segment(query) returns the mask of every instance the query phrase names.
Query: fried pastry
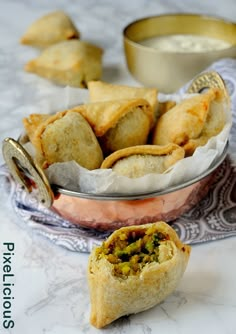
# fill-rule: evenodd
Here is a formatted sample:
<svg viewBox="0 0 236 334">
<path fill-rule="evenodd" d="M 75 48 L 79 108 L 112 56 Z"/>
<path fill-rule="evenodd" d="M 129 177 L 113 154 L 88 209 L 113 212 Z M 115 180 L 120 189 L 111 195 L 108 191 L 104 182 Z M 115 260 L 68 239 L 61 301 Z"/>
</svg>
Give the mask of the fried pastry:
<svg viewBox="0 0 236 334">
<path fill-rule="evenodd" d="M 158 116 L 161 116 L 162 115 L 168 111 L 176 105 L 176 102 L 174 101 L 168 100 L 170 101 L 160 102 L 159 101 L 158 108 Z"/>
<path fill-rule="evenodd" d="M 53 81 L 58 84 L 63 85 L 67 85 L 75 87 L 86 87 L 88 81 L 100 79 L 102 71 L 102 58 L 103 50 L 97 46 L 78 40 L 71 40 L 69 41 L 64 41 L 51 46 L 47 48 L 35 59 L 28 62 L 25 67 L 25 70 L 33 73 Z"/>
<path fill-rule="evenodd" d="M 154 115 L 156 114 L 158 105 L 157 94 L 158 93 L 156 88 L 131 87 L 124 85 L 116 85 L 107 83 L 100 81 L 92 81 L 88 83 L 89 97 L 91 102 L 104 101 L 123 99 L 127 99 L 142 98 L 147 100 L 153 110 Z"/>
<path fill-rule="evenodd" d="M 80 34 L 71 20 L 68 15 L 67 15 L 62 11 L 55 11 L 44 16 L 40 18 L 31 25 L 21 39 L 21 43 L 35 47 L 44 48 L 57 43 L 64 40 L 79 39 Z"/>
<path fill-rule="evenodd" d="M 225 102 L 227 103 L 227 99 L 225 96 L 223 91 L 217 88 L 212 88 L 206 92 L 187 99 L 178 104 L 160 117 L 155 128 L 153 138 L 153 144 L 160 145 L 164 145 L 168 143 L 176 143 L 184 148 L 187 156 L 192 155 L 195 149 L 199 146 L 203 145 L 213 136 L 217 135 L 224 127 L 226 120 L 226 116 L 224 108 Z"/>
<path fill-rule="evenodd" d="M 36 149 L 38 156 L 38 160 L 43 161 L 43 167 L 46 168 L 50 165 L 57 162 L 75 161 L 83 167 L 91 170 L 94 169 L 99 168 L 103 160 L 103 156 L 102 151 L 96 137 L 87 121 L 85 120 L 83 116 L 78 113 L 67 111 L 60 112 L 44 119 L 44 115 L 42 115 L 41 122 L 40 124 L 35 124 L 31 128 L 27 125 L 35 119 L 39 120 L 40 119 L 31 115 L 28 120 L 24 120 L 26 131 L 35 128 L 34 136 L 31 133 L 31 141 Z"/>
<path fill-rule="evenodd" d="M 41 124 L 49 118 L 50 118 L 50 115 L 48 114 L 32 114 L 25 118 L 23 120 L 23 124 L 26 132 L 31 143 L 36 147 L 37 147 L 37 140 L 35 137 L 36 131 Z"/>
<path fill-rule="evenodd" d="M 154 306 L 162 301 L 175 290 L 186 268 L 191 250 L 190 246 L 182 244 L 174 230 L 167 224 L 163 222 L 157 222 L 152 224 L 124 227 L 112 233 L 110 237 L 99 247 L 93 249 L 89 259 L 88 272 L 88 278 L 90 294 L 91 308 L 90 323 L 97 328 L 102 328 L 122 316 L 144 311 Z"/>
<path fill-rule="evenodd" d="M 130 147 L 117 151 L 108 156 L 102 163 L 101 168 L 112 168 L 117 174 L 129 177 L 130 178 L 135 178 L 140 177 L 146 174 L 153 173 L 162 173 L 178 161 L 184 158 L 185 153 L 183 148 L 175 144 L 168 144 L 164 146 L 150 145 L 145 145 Z"/>
<path fill-rule="evenodd" d="M 151 125 L 153 121 L 153 114 L 149 103 L 143 99 L 131 99 L 129 100 L 118 100 L 92 103 L 79 106 L 73 109 L 73 110 L 82 114 L 89 123 L 93 129 L 95 134 L 98 138 L 104 153 L 107 154 L 126 147 L 146 144 L 147 139 Z"/>
<path fill-rule="evenodd" d="M 212 101 L 209 110 L 206 121 L 204 125 L 201 133 L 199 137 L 191 139 L 184 145 L 184 149 L 186 153 L 187 156 L 192 155 L 196 148 L 200 146 L 204 146 L 208 141 L 211 137 L 218 135 L 222 130 L 226 122 L 226 118 L 225 107 L 227 103 L 229 103 L 226 99 L 224 103 L 223 102 L 223 96 L 219 95 L 220 96 L 216 96 L 216 99 Z"/>
</svg>

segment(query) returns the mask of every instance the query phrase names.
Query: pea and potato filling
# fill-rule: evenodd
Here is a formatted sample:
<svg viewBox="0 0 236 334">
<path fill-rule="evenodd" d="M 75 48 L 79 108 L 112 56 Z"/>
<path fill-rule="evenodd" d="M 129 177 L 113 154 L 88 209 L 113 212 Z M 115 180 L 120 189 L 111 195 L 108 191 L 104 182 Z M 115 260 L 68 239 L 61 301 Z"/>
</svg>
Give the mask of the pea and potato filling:
<svg viewBox="0 0 236 334">
<path fill-rule="evenodd" d="M 173 255 L 173 251 L 169 241 L 169 236 L 162 233 L 153 227 L 150 227 L 145 230 L 134 230 L 136 231 L 125 230 L 121 231 L 108 245 L 105 241 L 102 246 L 97 249 L 97 257 L 100 258 L 105 257 L 113 266 L 115 275 L 119 277 L 126 277 L 132 275 L 136 275 L 141 272 L 141 271 L 146 264 L 153 262 L 161 263 L 170 259 Z"/>
</svg>

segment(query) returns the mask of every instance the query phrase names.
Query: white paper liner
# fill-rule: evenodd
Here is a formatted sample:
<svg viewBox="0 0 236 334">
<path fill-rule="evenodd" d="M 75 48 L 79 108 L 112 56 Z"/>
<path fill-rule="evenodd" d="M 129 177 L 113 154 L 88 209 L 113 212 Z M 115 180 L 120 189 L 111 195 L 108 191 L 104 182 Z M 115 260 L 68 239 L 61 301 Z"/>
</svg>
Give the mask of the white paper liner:
<svg viewBox="0 0 236 334">
<path fill-rule="evenodd" d="M 227 115 L 227 121 L 225 126 L 219 135 L 211 138 L 205 146 L 197 148 L 193 155 L 178 162 L 164 174 L 148 174 L 142 177 L 133 179 L 123 176 L 118 175 L 110 169 L 98 169 L 90 171 L 80 166 L 74 161 L 70 162 L 56 163 L 50 166 L 45 172 L 51 184 L 55 184 L 69 190 L 95 194 L 133 194 L 144 193 L 166 189 L 173 186 L 180 185 L 197 177 L 208 169 L 212 164 L 222 153 L 228 139 L 232 121 L 229 108 L 225 105 L 224 107 Z M 49 98 L 48 105 L 52 107 L 52 112 L 69 108 L 78 104 L 85 103 L 88 101 L 88 91 L 84 89 L 67 88 L 63 91 L 64 95 L 60 92 L 59 97 L 57 93 Z M 173 94 L 171 95 L 159 94 L 158 99 L 161 101 L 172 100 L 178 103 L 183 99 L 190 97 L 190 95 L 184 94 Z M 37 106 L 35 106 L 35 113 L 37 113 Z M 47 111 L 50 109 L 47 107 Z"/>
</svg>

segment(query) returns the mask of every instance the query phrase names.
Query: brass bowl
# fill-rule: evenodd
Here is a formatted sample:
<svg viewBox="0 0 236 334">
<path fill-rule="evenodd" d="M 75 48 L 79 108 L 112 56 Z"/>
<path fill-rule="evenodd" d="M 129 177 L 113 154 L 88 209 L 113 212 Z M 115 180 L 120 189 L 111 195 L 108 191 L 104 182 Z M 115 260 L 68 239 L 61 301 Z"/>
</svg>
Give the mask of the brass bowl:
<svg viewBox="0 0 236 334">
<path fill-rule="evenodd" d="M 170 93 L 174 92 L 215 61 L 222 58 L 232 57 L 236 57 L 236 23 L 229 22 L 218 18 L 207 16 L 188 14 L 176 14 L 172 15 L 163 15 L 144 18 L 131 23 L 125 28 L 123 33 L 124 39 L 124 47 L 127 65 L 130 72 L 136 80 L 146 86 L 155 87 L 161 92 L 166 93 Z M 227 48 L 215 51 L 193 52 L 166 52 L 149 47 L 141 45 L 140 42 L 149 38 L 168 35 L 174 35 L 176 34 L 188 34 L 205 36 L 222 40 L 231 44 L 232 46 Z"/>
</svg>

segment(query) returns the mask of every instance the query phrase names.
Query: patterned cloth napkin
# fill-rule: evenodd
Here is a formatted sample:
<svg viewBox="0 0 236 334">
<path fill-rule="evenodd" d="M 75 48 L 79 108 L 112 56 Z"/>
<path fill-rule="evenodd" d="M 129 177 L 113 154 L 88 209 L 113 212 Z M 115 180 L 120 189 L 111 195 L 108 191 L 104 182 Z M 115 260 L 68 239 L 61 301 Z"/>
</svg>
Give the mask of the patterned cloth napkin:
<svg viewBox="0 0 236 334">
<path fill-rule="evenodd" d="M 221 75 L 225 82 L 230 95 L 232 104 L 233 124 L 230 135 L 228 155 L 224 162 L 218 170 L 213 183 L 207 196 L 202 200 L 191 210 L 170 224 L 177 232 L 180 238 L 184 243 L 193 244 L 212 241 L 236 235 L 236 132 L 236 60 L 230 59 L 224 59 L 215 63 L 205 71 L 212 70 L 216 71 Z M 6 166 L 0 166 L 0 183 L 4 184 L 9 194 L 12 206 L 16 213 L 24 224 L 35 232 L 47 238 L 52 242 L 65 248 L 72 251 L 85 252 L 90 252 L 94 245 L 99 245 L 110 234 L 106 232 L 101 232 L 74 225 L 61 217 L 49 209 L 44 207 L 32 196 L 23 191 L 20 186 L 15 183 L 10 174 Z M 188 85 L 180 90 L 184 91 Z"/>
</svg>

